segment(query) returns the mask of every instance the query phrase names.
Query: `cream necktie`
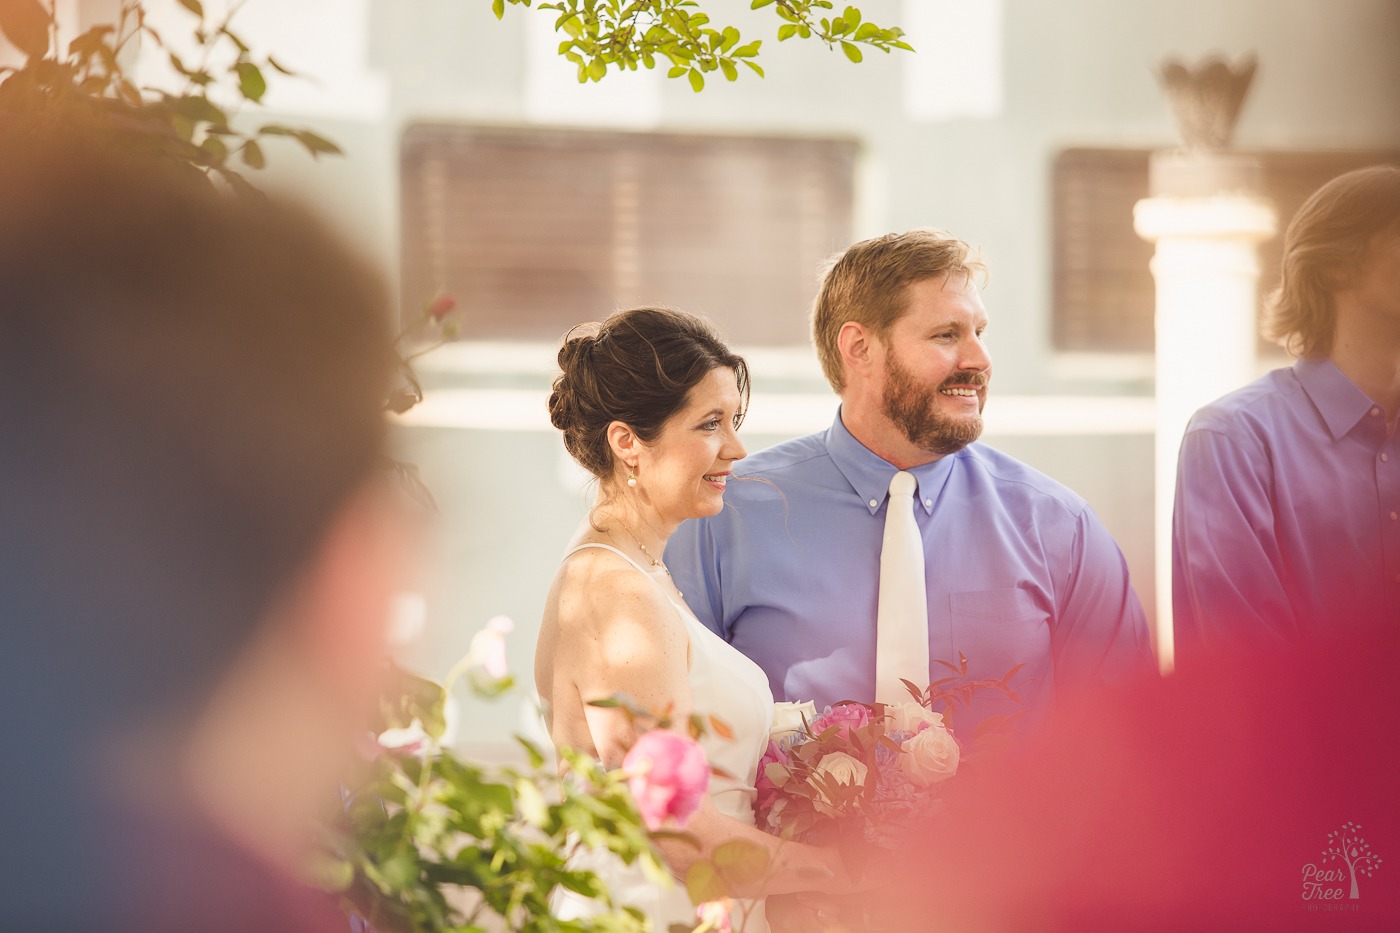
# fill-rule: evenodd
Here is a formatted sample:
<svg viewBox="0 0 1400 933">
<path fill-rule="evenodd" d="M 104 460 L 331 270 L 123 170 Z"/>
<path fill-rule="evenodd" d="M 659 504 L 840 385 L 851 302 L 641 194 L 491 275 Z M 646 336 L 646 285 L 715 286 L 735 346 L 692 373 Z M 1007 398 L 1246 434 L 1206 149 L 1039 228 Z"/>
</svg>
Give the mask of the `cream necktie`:
<svg viewBox="0 0 1400 933">
<path fill-rule="evenodd" d="M 922 538 L 915 518 L 913 496 L 917 483 L 911 473 L 902 471 L 895 474 L 890 484 L 881 555 L 877 629 L 875 699 L 883 703 L 899 703 L 912 700 L 901 678 L 911 681 L 921 690 L 928 686 L 930 669 L 925 561 Z"/>
</svg>

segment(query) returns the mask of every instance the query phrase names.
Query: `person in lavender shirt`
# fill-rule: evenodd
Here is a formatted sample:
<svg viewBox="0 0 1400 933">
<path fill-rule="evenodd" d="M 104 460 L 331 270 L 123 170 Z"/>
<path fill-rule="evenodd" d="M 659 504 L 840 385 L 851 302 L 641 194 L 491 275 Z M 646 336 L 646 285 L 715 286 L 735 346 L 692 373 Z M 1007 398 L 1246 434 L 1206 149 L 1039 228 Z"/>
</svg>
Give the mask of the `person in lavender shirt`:
<svg viewBox="0 0 1400 933">
<path fill-rule="evenodd" d="M 1281 285 L 1269 298 L 1268 333 L 1299 357 L 1292 367 L 1277 370 L 1200 410 L 1191 420 L 1181 447 L 1174 514 L 1174 616 L 1184 661 L 1223 642 L 1301 645 L 1336 636 L 1355 637 L 1371 626 L 1400 623 L 1400 445 L 1394 426 L 1400 406 L 1400 167 L 1378 166 L 1344 174 L 1321 187 L 1298 211 L 1286 232 Z"/>
<path fill-rule="evenodd" d="M 830 429 L 765 449 L 737 465 L 721 514 L 683 524 L 669 543 L 665 561 L 698 617 L 764 668 L 776 699 L 830 704 L 844 699 L 873 700 L 879 569 L 889 481 L 898 470 L 909 470 L 917 480 L 915 513 L 925 548 L 931 680 L 947 673 L 937 662 L 966 656 L 973 677 L 999 677 L 1023 663 L 1014 683 L 1032 712 L 1042 711 L 1059 687 L 1117 680 L 1152 668 L 1145 617 L 1118 546 L 1080 496 L 1021 462 L 978 442 L 992 364 L 983 335 L 989 321 L 975 282 L 986 270 L 970 246 L 940 230 L 913 230 L 856 243 L 836 259 L 824 278 L 813 312 L 813 335 L 824 373 L 842 400 Z M 1003 695 L 982 694 L 963 727 L 1010 704 Z"/>
</svg>

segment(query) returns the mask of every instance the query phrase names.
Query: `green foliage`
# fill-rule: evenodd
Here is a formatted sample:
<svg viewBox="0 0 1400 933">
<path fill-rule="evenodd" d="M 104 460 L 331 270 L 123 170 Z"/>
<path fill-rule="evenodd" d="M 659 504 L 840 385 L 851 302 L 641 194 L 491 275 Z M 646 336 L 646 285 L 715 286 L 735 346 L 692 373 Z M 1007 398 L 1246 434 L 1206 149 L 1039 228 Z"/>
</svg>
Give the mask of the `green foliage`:
<svg viewBox="0 0 1400 933">
<path fill-rule="evenodd" d="M 567 750 L 561 752 L 561 771 L 546 770 L 546 756 L 528 741 L 520 740 L 528 765 L 490 768 L 467 762 L 440 745 L 447 688 L 397 669 L 381 703 L 377 730 L 400 730 L 415 740 L 379 751 L 345 797 L 344 822 L 333 847 L 315 871 L 325 885 L 339 891 L 347 907 L 381 931 L 469 931 L 504 928 L 531 933 L 566 930 L 581 933 L 644 933 L 648 924 L 639 914 L 624 907 L 588 920 L 563 921 L 550 917 L 549 898 L 559 887 L 612 904 L 595 874 L 568 866 L 569 856 L 582 847 L 607 849 L 629 864 L 638 862 L 661 883 L 666 875 L 620 773 L 609 773 L 591 757 Z"/>
<path fill-rule="evenodd" d="M 231 26 L 237 3 L 223 19 L 208 18 L 199 0 L 177 0 L 190 17 L 194 56 L 183 57 L 147 22 L 146 5 L 138 0 L 122 0 L 114 22 L 95 25 L 64 44 L 55 12 L 34 0 L 9 0 L 0 6 L 0 34 L 25 56 L 23 65 L 0 68 L 0 116 L 22 113 L 58 124 L 81 120 L 88 126 L 104 127 L 152 154 L 222 179 L 241 191 L 250 188 L 235 165 L 256 170 L 265 167 L 264 137 L 290 138 L 313 156 L 341 152 L 333 143 L 308 130 L 267 123 L 247 131 L 233 126 L 237 108 L 220 103 L 223 99 L 259 106 L 268 90 L 267 72 L 292 73 L 270 57 L 257 57 Z M 185 84 L 178 93 L 136 85 L 128 70 L 137 50 L 162 53 Z"/>
<path fill-rule="evenodd" d="M 667 77 L 687 79 L 694 92 L 703 91 L 706 75 L 718 71 L 729 81 L 737 80 L 740 63 L 762 77 L 763 69 L 756 61 L 762 40 L 745 41 L 735 26 L 714 24 L 696 0 L 557 0 L 539 3 L 537 8 L 555 12 L 555 29 L 565 36 L 557 51 L 576 65 L 579 83 L 602 80 L 610 67 L 619 70 L 654 69 L 659 61 L 668 62 Z M 898 27 L 886 28 L 863 20 L 861 10 L 849 5 L 837 16 L 822 15 L 835 9 L 832 0 L 752 0 L 752 9 L 768 9 L 782 21 L 777 31 L 777 40 L 816 38 L 831 48 L 840 48 L 848 59 L 856 63 L 863 59 L 862 46 L 888 52 L 894 49 L 911 50 Z M 533 0 L 492 0 L 493 12 L 500 19 L 507 4 L 530 7 Z"/>
</svg>

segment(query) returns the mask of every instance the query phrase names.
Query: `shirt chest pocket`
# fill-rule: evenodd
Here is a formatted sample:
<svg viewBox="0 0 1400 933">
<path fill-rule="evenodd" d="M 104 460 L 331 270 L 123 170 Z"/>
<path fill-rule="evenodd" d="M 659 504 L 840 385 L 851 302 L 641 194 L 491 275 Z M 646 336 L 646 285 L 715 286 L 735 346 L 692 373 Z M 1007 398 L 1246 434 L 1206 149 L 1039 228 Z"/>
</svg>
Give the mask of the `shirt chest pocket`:
<svg viewBox="0 0 1400 933">
<path fill-rule="evenodd" d="M 970 675 L 976 678 L 999 678 L 1017 664 L 1026 664 L 1023 675 L 1038 676 L 1048 671 L 1051 659 L 1049 614 L 1038 602 L 1033 591 L 1019 588 L 998 589 L 949 593 L 952 656 L 949 660 L 956 662 L 958 653 L 967 657 Z"/>
</svg>

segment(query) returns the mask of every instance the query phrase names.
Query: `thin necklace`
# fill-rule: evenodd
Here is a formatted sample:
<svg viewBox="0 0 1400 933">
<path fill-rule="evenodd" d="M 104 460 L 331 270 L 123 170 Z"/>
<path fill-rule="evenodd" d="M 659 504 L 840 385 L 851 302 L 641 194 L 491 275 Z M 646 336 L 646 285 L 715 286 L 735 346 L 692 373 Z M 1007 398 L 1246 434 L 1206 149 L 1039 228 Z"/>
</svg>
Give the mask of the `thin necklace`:
<svg viewBox="0 0 1400 933">
<path fill-rule="evenodd" d="M 671 573 L 662 561 L 657 559 L 632 531 L 621 521 L 617 519 L 617 523 L 638 546 L 643 554 L 653 567 L 659 567 L 666 575 L 672 583 L 674 589 L 675 585 L 671 577 Z M 683 595 L 677 588 L 677 593 L 683 597 Z"/>
<path fill-rule="evenodd" d="M 644 555 L 653 567 L 660 567 L 669 577 L 670 573 L 662 561 L 653 556 L 649 550 L 631 530 L 623 523 L 619 520 L 617 523 L 639 547 Z"/>
</svg>

